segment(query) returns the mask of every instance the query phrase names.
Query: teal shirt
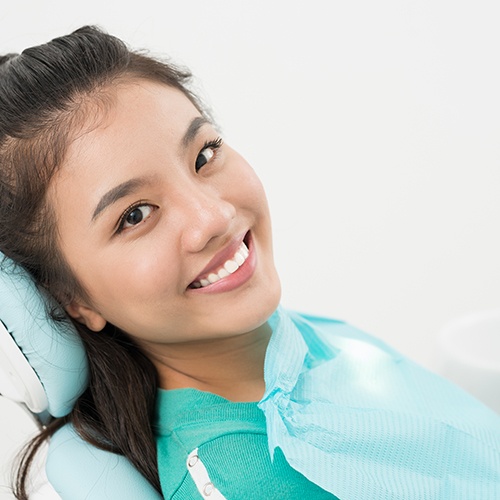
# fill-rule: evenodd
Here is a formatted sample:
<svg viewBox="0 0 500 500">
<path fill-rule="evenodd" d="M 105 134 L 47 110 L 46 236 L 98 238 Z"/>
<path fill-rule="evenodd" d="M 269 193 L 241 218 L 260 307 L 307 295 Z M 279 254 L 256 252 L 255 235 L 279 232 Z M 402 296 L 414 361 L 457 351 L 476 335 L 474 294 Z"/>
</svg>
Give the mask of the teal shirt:
<svg viewBox="0 0 500 500">
<path fill-rule="evenodd" d="M 432 500 L 500 500 L 500 421 L 499 416 L 450 383 L 410 361 L 379 340 L 343 322 L 285 311 L 281 307 L 268 319 L 273 332 L 267 350 L 264 366 L 265 394 L 259 403 L 233 403 L 214 395 L 188 389 L 160 393 L 158 400 L 158 445 L 159 473 L 165 498 L 196 500 L 201 497 L 190 475 L 199 471 L 198 463 L 188 471 L 186 465 L 187 455 L 196 449 L 210 476 L 199 481 L 201 489 L 210 482 L 229 500 L 253 499 Z M 273 461 L 268 449 L 275 450 Z"/>
<path fill-rule="evenodd" d="M 180 389 L 168 391 L 160 390 L 158 394 L 156 421 L 159 474 L 164 498 L 177 500 L 202 498 L 187 470 L 186 460 L 190 452 L 198 447 L 198 454 L 216 488 L 229 500 L 251 499 L 324 500 L 334 500 L 338 498 L 311 482 L 289 465 L 280 450 L 276 450 L 272 461 L 268 448 L 265 416 L 255 403 L 235 403 L 213 394 L 192 389 Z"/>
</svg>

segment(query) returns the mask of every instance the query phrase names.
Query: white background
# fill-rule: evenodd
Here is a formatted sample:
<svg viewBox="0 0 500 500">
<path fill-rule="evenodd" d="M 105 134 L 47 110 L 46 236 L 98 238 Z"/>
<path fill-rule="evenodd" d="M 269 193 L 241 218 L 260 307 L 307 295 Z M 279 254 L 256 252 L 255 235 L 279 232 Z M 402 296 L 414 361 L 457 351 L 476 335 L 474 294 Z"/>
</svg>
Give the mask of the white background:
<svg viewBox="0 0 500 500">
<path fill-rule="evenodd" d="M 87 24 L 98 24 L 136 47 L 145 47 L 192 68 L 198 88 L 213 108 L 227 140 L 251 162 L 267 188 L 274 220 L 275 254 L 283 285 L 283 302 L 287 307 L 343 318 L 384 339 L 409 356 L 431 368 L 436 367 L 435 340 L 438 330 L 450 319 L 474 311 L 500 307 L 500 195 L 500 29 L 500 4 L 494 0 L 297 1 L 293 0 L 216 0 L 122 2 L 87 0 L 74 5 L 66 0 L 21 1 L 4 3 L 0 11 L 0 52 L 18 51 Z M 4 429 L 15 425 L 5 414 L 1 416 Z"/>
</svg>

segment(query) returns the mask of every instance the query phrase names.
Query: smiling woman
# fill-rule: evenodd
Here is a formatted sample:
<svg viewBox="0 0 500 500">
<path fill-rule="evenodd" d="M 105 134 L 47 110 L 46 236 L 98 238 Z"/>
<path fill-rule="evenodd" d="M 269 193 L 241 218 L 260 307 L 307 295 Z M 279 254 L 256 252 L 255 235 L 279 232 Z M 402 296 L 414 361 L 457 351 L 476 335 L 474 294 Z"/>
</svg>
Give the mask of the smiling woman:
<svg viewBox="0 0 500 500">
<path fill-rule="evenodd" d="M 66 417 L 51 420 L 29 448 L 19 470 L 16 497 L 25 499 L 28 472 L 35 452 L 49 436 L 55 440 L 51 463 L 62 464 L 74 483 L 90 485 L 81 498 L 102 498 L 98 483 L 106 480 L 109 470 L 90 480 L 60 445 L 61 434 L 75 431 L 85 442 L 126 457 L 164 498 L 214 498 L 325 499 L 489 498 L 500 486 L 500 427 L 496 416 L 451 385 L 416 366 L 379 341 L 342 322 L 287 312 L 279 307 L 280 285 L 273 259 L 270 215 L 263 188 L 250 165 L 221 138 L 211 118 L 187 87 L 190 74 L 127 48 L 122 41 L 89 26 L 0 61 L 0 250 L 23 267 L 64 308 L 82 339 L 89 364 L 89 385 Z M 54 484 L 64 498 L 80 498 L 55 480 Z"/>
<path fill-rule="evenodd" d="M 255 336 L 279 303 L 279 283 L 273 263 L 270 218 L 264 191 L 254 172 L 244 159 L 221 140 L 213 126 L 181 91 L 148 80 L 132 80 L 100 91 L 110 93 L 112 105 L 103 112 L 97 127 L 93 123 L 68 146 L 63 164 L 49 187 L 49 200 L 57 218 L 59 244 L 65 260 L 91 300 L 74 299 L 66 307 L 68 314 L 94 331 L 101 331 L 108 322 L 130 335 L 155 362 L 163 387 L 183 386 L 189 383 L 205 390 L 203 373 L 196 372 L 196 384 L 192 374 L 171 373 L 173 362 L 169 361 L 177 343 L 217 340 L 255 331 Z M 207 372 L 218 373 L 224 365 L 218 362 Z"/>
<path fill-rule="evenodd" d="M 175 341 L 207 339 L 249 331 L 263 324 L 277 306 L 279 288 L 272 257 L 270 219 L 264 192 L 253 170 L 236 152 L 222 142 L 213 128 L 181 91 L 147 81 L 133 81 L 107 91 L 113 93 L 113 105 L 99 126 L 81 134 L 68 148 L 63 166 L 50 186 L 49 195 L 58 223 L 59 240 L 65 259 L 92 300 L 92 304 L 76 301 L 68 305 L 68 311 L 95 330 L 102 330 L 107 320 L 142 341 L 165 344 Z M 230 266 L 245 237 L 250 244 L 251 254 L 246 265 L 236 269 Z M 217 313 L 225 307 L 246 310 L 232 318 L 230 312 L 222 316 Z M 227 262 L 231 271 L 215 280 L 214 276 Z M 202 281 L 205 286 L 196 289 L 191 285 Z"/>
</svg>

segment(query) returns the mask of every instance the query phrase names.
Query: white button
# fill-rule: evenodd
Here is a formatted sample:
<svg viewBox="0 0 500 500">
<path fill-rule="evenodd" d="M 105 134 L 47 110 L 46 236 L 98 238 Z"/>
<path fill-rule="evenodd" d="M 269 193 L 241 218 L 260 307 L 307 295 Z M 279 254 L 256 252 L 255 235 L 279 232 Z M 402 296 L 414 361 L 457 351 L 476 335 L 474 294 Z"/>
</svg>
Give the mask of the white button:
<svg viewBox="0 0 500 500">
<path fill-rule="evenodd" d="M 188 466 L 190 467 L 194 467 L 198 461 L 198 456 L 196 455 L 194 455 L 190 457 L 188 461 Z"/>
<path fill-rule="evenodd" d="M 206 496 L 210 496 L 214 490 L 215 488 L 212 482 L 208 482 L 210 483 L 205 484 L 203 490 L 204 495 Z"/>
</svg>

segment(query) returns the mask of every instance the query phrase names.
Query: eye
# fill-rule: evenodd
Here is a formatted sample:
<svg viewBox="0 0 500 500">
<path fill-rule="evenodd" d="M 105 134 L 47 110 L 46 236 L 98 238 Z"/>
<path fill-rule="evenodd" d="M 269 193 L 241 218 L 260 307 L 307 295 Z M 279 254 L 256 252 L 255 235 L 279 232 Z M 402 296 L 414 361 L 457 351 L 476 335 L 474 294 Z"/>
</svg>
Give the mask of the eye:
<svg viewBox="0 0 500 500">
<path fill-rule="evenodd" d="M 222 138 L 220 138 L 211 141 L 207 141 L 198 155 L 195 162 L 195 171 L 197 172 L 213 158 L 216 154 L 217 150 L 221 147 L 222 143 Z"/>
<path fill-rule="evenodd" d="M 201 151 L 197 157 L 195 165 L 195 168 L 197 172 L 207 163 L 210 161 L 210 160 L 215 154 L 213 150 L 209 148 L 206 148 Z"/>
<path fill-rule="evenodd" d="M 136 204 L 126 209 L 120 218 L 118 227 L 116 232 L 119 233 L 126 229 L 133 227 L 139 224 L 148 218 L 155 209 L 153 205 L 142 202 L 140 204 Z"/>
</svg>

